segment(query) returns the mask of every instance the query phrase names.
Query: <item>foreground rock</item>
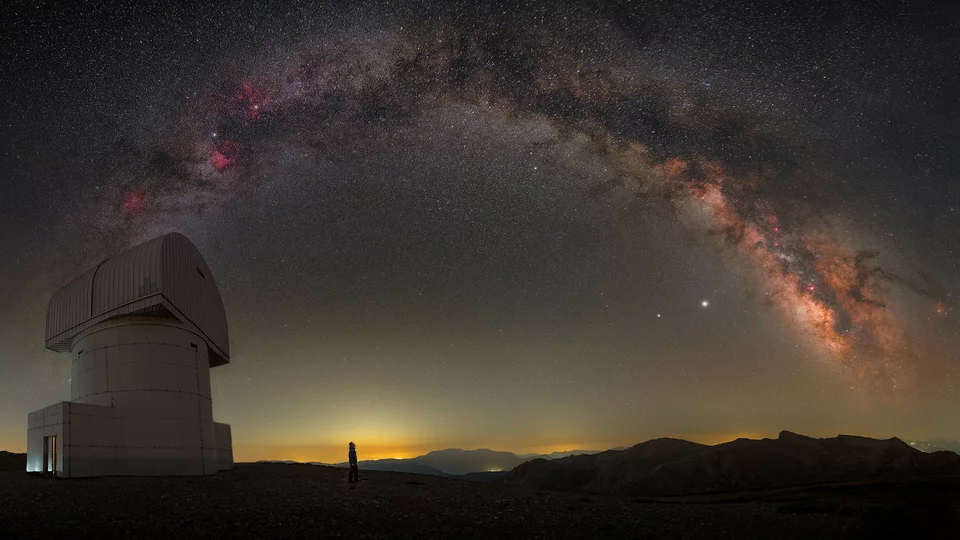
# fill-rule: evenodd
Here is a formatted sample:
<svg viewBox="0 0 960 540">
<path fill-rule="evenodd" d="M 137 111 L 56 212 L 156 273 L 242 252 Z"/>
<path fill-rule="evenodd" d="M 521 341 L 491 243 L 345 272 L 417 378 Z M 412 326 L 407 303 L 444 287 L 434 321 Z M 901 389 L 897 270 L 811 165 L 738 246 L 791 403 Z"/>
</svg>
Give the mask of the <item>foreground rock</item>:
<svg viewBox="0 0 960 540">
<path fill-rule="evenodd" d="M 777 439 L 748 440 L 740 439 L 712 447 L 676 439 L 659 439 L 648 441 L 622 451 L 612 451 L 551 461 L 537 460 L 519 466 L 506 476 L 505 483 L 530 488 L 595 493 L 658 496 L 683 495 L 712 492 L 765 489 L 796 485 L 834 482 L 902 480 L 918 476 L 960 473 L 960 456 L 950 452 L 923 453 L 897 439 L 882 440 L 842 435 L 834 438 L 816 439 L 783 431 Z"/>
<path fill-rule="evenodd" d="M 834 486 L 790 491 L 738 493 L 721 496 L 654 500 L 631 497 L 599 496 L 531 490 L 500 484 L 486 484 L 422 475 L 370 471 L 362 472 L 360 485 L 347 484 L 343 470 L 320 466 L 273 464 L 239 464 L 235 470 L 208 477 L 50 479 L 19 472 L 0 473 L 0 539 L 61 538 L 419 538 L 840 538 L 900 535 L 912 538 L 960 538 L 960 501 L 956 496 L 960 481 L 949 478 L 867 486 Z"/>
</svg>

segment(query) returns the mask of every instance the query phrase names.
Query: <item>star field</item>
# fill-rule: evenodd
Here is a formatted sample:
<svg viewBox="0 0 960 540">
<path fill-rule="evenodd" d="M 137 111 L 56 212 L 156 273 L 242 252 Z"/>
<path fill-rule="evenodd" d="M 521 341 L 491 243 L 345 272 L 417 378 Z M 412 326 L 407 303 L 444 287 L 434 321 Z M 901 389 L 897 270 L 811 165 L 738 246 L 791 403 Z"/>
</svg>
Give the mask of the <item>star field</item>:
<svg viewBox="0 0 960 540">
<path fill-rule="evenodd" d="M 405 456 L 440 447 L 490 447 L 521 452 L 626 445 L 664 435 L 711 442 L 741 434 L 770 435 L 784 429 L 822 437 L 840 433 L 921 438 L 960 438 L 955 420 L 960 372 L 958 146 L 957 8 L 940 4 L 895 3 L 860 9 L 836 1 L 794 5 L 694 2 L 607 2 L 516 7 L 513 3 L 316 5 L 292 2 L 270 5 L 224 3 L 209 7 L 130 3 L 113 8 L 17 5 L 3 21 L 4 111 L 0 254 L 0 448 L 23 450 L 25 415 L 38 406 L 69 398 L 69 360 L 42 348 L 46 302 L 57 288 L 103 258 L 164 232 L 179 230 L 198 244 L 220 286 L 230 323 L 232 362 L 213 371 L 215 414 L 233 426 L 237 459 L 334 459 L 346 440 L 356 440 L 372 457 Z"/>
</svg>

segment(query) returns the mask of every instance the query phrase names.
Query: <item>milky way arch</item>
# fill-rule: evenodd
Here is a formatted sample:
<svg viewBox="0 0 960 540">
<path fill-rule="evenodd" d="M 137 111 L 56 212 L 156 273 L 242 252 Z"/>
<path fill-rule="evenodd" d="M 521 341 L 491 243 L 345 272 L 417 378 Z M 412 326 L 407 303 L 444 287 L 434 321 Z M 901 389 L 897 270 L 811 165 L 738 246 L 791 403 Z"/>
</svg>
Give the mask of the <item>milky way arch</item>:
<svg viewBox="0 0 960 540">
<path fill-rule="evenodd" d="M 750 258 L 765 278 L 763 285 L 772 304 L 803 331 L 813 336 L 826 356 L 839 362 L 853 379 L 870 386 L 894 390 L 909 382 L 911 358 L 901 324 L 888 302 L 889 287 L 898 283 L 933 299 L 937 291 L 917 285 L 877 265 L 874 252 L 861 251 L 837 238 L 812 209 L 783 186 L 797 174 L 790 147 L 747 115 L 690 108 L 689 97 L 664 83 L 657 73 L 639 73 L 591 34 L 548 28 L 500 19 L 465 23 L 454 21 L 396 28 L 373 39 L 318 43 L 283 52 L 272 51 L 214 82 L 183 114 L 174 132 L 143 150 L 141 158 L 119 173 L 99 215 L 102 231 L 122 244 L 153 216 L 174 212 L 201 212 L 234 196 L 247 185 L 266 181 L 264 152 L 270 141 L 291 140 L 328 160 L 350 159 L 344 141 L 372 130 L 404 125 L 446 99 L 548 119 L 563 136 L 586 135 L 595 151 L 618 173 L 615 182 L 592 187 L 596 197 L 614 190 L 628 190 L 634 197 L 659 197 L 677 204 L 693 201 L 702 206 L 729 246 Z"/>
</svg>

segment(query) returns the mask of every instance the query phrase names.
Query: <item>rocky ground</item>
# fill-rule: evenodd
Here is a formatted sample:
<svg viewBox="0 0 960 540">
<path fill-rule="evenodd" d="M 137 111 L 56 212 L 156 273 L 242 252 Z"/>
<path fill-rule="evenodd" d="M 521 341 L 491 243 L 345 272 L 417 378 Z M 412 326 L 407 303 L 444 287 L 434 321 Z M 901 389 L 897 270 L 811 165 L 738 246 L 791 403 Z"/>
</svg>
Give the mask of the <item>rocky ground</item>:
<svg viewBox="0 0 960 540">
<path fill-rule="evenodd" d="M 859 537 L 960 538 L 960 478 L 941 478 L 882 485 L 821 487 L 668 499 L 594 496 L 534 490 L 412 474 L 370 471 L 363 473 L 361 484 L 350 485 L 342 469 L 308 465 L 238 464 L 234 470 L 209 477 L 50 479 L 19 472 L 0 472 L 0 539 L 114 537 L 121 538 L 736 538 L 855 538 Z"/>
</svg>

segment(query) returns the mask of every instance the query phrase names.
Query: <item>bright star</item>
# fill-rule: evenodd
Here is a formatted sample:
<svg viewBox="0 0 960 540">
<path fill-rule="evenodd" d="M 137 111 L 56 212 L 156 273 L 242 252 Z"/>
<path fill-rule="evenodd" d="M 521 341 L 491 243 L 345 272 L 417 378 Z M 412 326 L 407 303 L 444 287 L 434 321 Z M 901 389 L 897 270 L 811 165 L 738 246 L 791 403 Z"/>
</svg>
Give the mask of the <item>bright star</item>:
<svg viewBox="0 0 960 540">
<path fill-rule="evenodd" d="M 703 300 L 701 303 L 701 306 L 705 308 L 706 308 L 709 306 L 709 302 L 707 300 Z"/>
</svg>

